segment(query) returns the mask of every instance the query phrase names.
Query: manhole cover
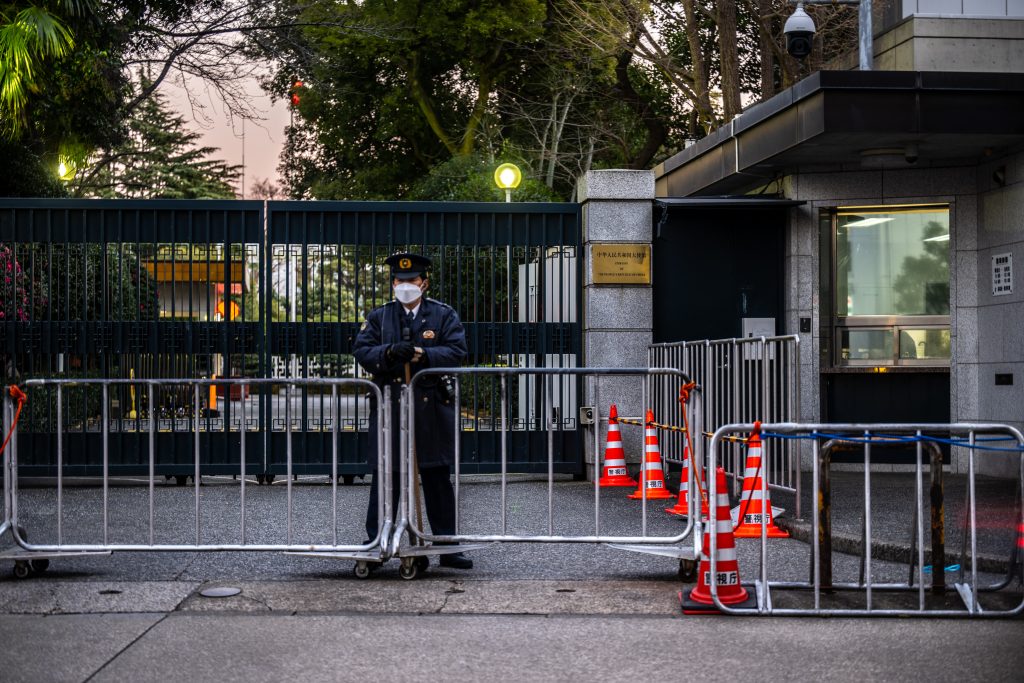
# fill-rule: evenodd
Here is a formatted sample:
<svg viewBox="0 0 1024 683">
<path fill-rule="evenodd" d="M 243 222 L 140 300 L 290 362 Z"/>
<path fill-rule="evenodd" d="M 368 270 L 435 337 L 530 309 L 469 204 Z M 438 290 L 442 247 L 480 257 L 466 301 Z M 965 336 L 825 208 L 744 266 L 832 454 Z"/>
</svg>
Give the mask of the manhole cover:
<svg viewBox="0 0 1024 683">
<path fill-rule="evenodd" d="M 205 589 L 200 592 L 201 596 L 209 598 L 219 598 L 235 596 L 241 593 L 241 589 L 234 587 L 213 587 Z"/>
</svg>

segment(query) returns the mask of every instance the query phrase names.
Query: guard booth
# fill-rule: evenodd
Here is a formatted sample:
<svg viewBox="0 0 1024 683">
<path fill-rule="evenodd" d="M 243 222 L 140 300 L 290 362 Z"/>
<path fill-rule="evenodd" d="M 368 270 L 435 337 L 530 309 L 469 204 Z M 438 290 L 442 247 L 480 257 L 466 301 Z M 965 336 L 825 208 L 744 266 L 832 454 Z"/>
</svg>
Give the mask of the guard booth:
<svg viewBox="0 0 1024 683">
<path fill-rule="evenodd" d="M 654 343 L 799 334 L 809 342 L 817 337 L 816 389 L 820 392 L 820 421 L 842 423 L 949 423 L 949 366 L 933 359 L 949 353 L 948 320 L 948 266 L 943 260 L 892 249 L 902 243 L 893 236 L 880 241 L 859 226 L 885 225 L 898 233 L 905 215 L 925 225 L 937 225 L 948 212 L 944 207 L 913 207 L 913 211 L 898 209 L 848 209 L 821 211 L 818 229 L 818 262 L 814 268 L 810 253 L 800 255 L 791 225 L 804 201 L 746 195 L 733 197 L 700 197 L 656 200 L 654 251 Z M 921 305 L 946 314 L 903 320 L 879 316 L 854 318 L 854 313 L 871 306 L 871 298 L 899 296 L 901 292 L 855 281 L 889 268 L 888 261 L 905 268 L 908 257 L 939 273 L 928 275 L 937 282 L 924 288 Z M 876 463 L 913 463 L 914 448 L 890 448 L 877 454 Z M 818 326 L 812 325 L 810 293 L 812 286 L 818 290 Z M 857 462 L 858 453 L 837 452 L 834 462 Z M 792 292 L 786 284 L 794 281 L 794 268 L 806 282 Z M 857 274 L 852 274 L 851 262 L 859 264 Z M 950 449 L 941 447 L 948 463 Z M 844 231 L 844 225 L 858 226 Z"/>
</svg>

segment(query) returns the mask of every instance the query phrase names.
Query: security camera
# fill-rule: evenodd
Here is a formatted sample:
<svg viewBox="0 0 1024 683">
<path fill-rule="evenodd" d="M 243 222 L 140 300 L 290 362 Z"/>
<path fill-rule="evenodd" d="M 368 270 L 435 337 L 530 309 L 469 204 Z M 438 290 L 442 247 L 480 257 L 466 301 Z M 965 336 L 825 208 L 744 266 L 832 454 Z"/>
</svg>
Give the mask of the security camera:
<svg viewBox="0 0 1024 683">
<path fill-rule="evenodd" d="M 914 164 L 918 161 L 919 153 L 918 145 L 912 143 L 906 145 L 904 152 L 905 159 L 908 164 Z"/>
<path fill-rule="evenodd" d="M 812 43 L 816 30 L 813 20 L 804 10 L 802 3 L 798 3 L 795 12 L 785 21 L 784 32 L 786 39 L 786 49 L 789 54 L 798 59 L 805 59 L 812 52 Z"/>
</svg>

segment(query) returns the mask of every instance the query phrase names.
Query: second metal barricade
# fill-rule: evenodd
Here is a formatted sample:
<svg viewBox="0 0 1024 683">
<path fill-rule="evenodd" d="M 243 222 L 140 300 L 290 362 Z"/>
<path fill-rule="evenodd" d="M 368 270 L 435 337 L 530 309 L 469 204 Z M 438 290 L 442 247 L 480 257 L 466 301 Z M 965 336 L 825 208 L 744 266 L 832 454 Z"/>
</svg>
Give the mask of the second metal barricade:
<svg viewBox="0 0 1024 683">
<path fill-rule="evenodd" d="M 690 382 L 681 370 L 669 368 L 436 368 L 418 372 L 404 392 L 402 426 L 402 457 L 400 461 L 402 490 L 390 553 L 403 557 L 403 577 L 412 579 L 416 574 L 415 558 L 476 549 L 495 543 L 579 543 L 606 544 L 617 549 L 676 558 L 683 566 L 695 562 L 700 550 L 700 520 L 688 515 L 684 529 L 667 535 L 648 535 L 649 501 L 645 484 L 646 468 L 641 467 L 639 534 L 607 533 L 602 525 L 602 492 L 597 476 L 593 476 L 593 523 L 587 533 L 555 533 L 555 473 L 553 465 L 553 439 L 560 428 L 550 407 L 556 404 L 553 396 L 555 383 L 572 380 L 589 382 L 587 394 L 598 411 L 601 405 L 600 378 L 638 377 L 642 405 L 651 405 L 646 378 L 658 376 L 676 380 L 680 387 Z M 486 378 L 499 395 L 500 412 L 495 421 L 501 449 L 497 527 L 494 531 L 469 533 L 464 531 L 460 512 L 463 489 L 460 480 L 460 439 L 455 439 L 454 470 L 456 513 L 456 534 L 440 535 L 429 532 L 417 522 L 413 507 L 415 479 L 412 475 L 414 460 L 411 435 L 416 434 L 416 418 L 412 400 L 422 383 L 445 375 L 454 379 L 454 404 L 461 407 L 462 386 L 465 382 Z M 548 408 L 543 418 L 548 440 L 547 503 L 546 529 L 535 533 L 511 533 L 508 522 L 508 489 L 509 483 L 507 438 L 510 431 L 509 406 L 510 379 L 534 378 L 545 394 L 540 403 Z M 601 462 L 601 418 L 598 413 L 592 421 L 592 444 L 595 473 Z M 690 415 L 689 422 L 699 430 L 701 409 L 699 388 L 693 387 L 691 401 L 684 406 Z M 691 478 L 690 510 L 700 510 L 700 502 Z M 461 410 L 455 410 L 456 435 L 461 427 Z M 682 453 L 677 457 L 662 455 L 663 461 L 681 462 Z M 403 535 L 407 533 L 413 544 L 402 548 Z M 699 462 L 704 460 L 699 451 L 694 458 Z M 700 448 L 700 440 L 694 440 L 695 447 Z"/>
</svg>

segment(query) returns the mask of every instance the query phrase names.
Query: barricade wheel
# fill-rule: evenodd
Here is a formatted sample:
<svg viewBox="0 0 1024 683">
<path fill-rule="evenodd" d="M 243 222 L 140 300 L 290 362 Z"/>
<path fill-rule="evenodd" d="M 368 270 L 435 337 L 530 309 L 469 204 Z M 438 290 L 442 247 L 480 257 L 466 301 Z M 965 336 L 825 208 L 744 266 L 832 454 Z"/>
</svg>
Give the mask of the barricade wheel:
<svg viewBox="0 0 1024 683">
<path fill-rule="evenodd" d="M 412 558 L 403 558 L 399 571 L 400 577 L 406 580 L 413 580 L 418 576 L 419 568 Z"/>
<path fill-rule="evenodd" d="M 679 568 L 678 572 L 680 579 L 686 582 L 692 582 L 696 580 L 697 576 L 698 565 L 696 560 L 681 559 L 679 562 Z"/>
<path fill-rule="evenodd" d="M 34 575 L 41 575 L 47 570 L 50 564 L 49 559 L 42 559 L 30 560 L 30 569 Z"/>
<path fill-rule="evenodd" d="M 358 561 L 355 565 L 353 574 L 354 573 L 355 577 L 361 579 L 365 579 L 369 577 L 371 572 L 367 562 L 363 561 Z"/>
<path fill-rule="evenodd" d="M 19 560 L 15 562 L 13 570 L 14 576 L 19 579 L 24 579 L 29 577 L 32 573 L 31 568 L 28 561 Z"/>
</svg>

